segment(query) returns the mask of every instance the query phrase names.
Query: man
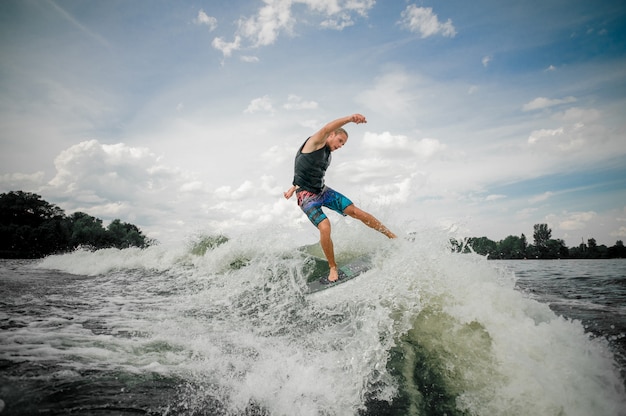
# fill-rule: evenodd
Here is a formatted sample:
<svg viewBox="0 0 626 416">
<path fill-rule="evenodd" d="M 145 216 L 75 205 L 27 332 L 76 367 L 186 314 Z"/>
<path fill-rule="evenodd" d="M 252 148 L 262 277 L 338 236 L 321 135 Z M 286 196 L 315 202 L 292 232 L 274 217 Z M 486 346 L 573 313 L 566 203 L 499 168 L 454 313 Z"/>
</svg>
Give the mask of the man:
<svg viewBox="0 0 626 416">
<path fill-rule="evenodd" d="M 331 225 L 329 220 L 320 207 L 325 206 L 343 215 L 348 215 L 361 221 L 366 225 L 380 232 L 390 238 L 396 238 L 396 235 L 370 214 L 356 207 L 348 198 L 325 185 L 324 180 L 325 173 L 331 161 L 331 152 L 343 147 L 348 139 L 348 134 L 342 127 L 351 122 L 356 124 L 367 123 L 366 118 L 360 114 L 354 114 L 330 122 L 304 142 L 298 151 L 295 160 L 293 186 L 283 194 L 288 200 L 296 191 L 298 204 L 309 219 L 318 229 L 320 233 L 320 244 L 329 264 L 330 270 L 327 278 L 328 282 L 334 282 L 338 280 L 337 264 L 335 263 L 333 244 L 331 237 Z"/>
</svg>

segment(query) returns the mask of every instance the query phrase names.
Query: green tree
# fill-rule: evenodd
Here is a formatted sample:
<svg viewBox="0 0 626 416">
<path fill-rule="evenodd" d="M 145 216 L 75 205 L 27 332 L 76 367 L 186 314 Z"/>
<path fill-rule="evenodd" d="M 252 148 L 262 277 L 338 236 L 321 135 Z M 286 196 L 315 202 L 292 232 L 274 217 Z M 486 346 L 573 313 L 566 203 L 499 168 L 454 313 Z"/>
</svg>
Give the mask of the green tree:
<svg viewBox="0 0 626 416">
<path fill-rule="evenodd" d="M 19 191 L 12 191 L 7 193 L 0 194 L 0 254 L 4 257 L 37 257 L 54 252 L 67 249 L 68 237 L 67 230 L 64 226 L 64 212 L 60 208 L 41 199 L 40 195 Z"/>
<path fill-rule="evenodd" d="M 547 224 L 535 224 L 533 236 L 534 240 L 534 244 L 537 255 L 540 258 L 546 258 L 548 253 L 548 242 L 551 238 L 551 230 Z"/>
<path fill-rule="evenodd" d="M 47 220 L 64 218 L 64 213 L 62 209 L 41 199 L 40 195 L 21 191 L 11 191 L 11 192 L 0 194 L 0 224 L 5 225 L 11 224 L 37 227 Z"/>
<path fill-rule="evenodd" d="M 522 237 L 513 236 L 511 235 L 507 237 L 503 240 L 498 243 L 498 249 L 501 259 L 521 259 L 525 258 L 526 254 L 526 244 L 524 235 L 522 233 Z"/>
<path fill-rule="evenodd" d="M 145 237 L 135 225 L 127 223 L 123 223 L 120 219 L 114 219 L 108 227 L 109 238 L 112 246 L 122 249 L 123 248 L 127 248 L 132 246 L 145 248 L 148 245 Z"/>
<path fill-rule="evenodd" d="M 597 258 L 598 254 L 598 250 L 597 243 L 595 239 L 596 238 L 591 238 L 587 240 L 587 257 L 590 258 Z"/>
<path fill-rule="evenodd" d="M 498 251 L 496 242 L 487 238 L 483 236 L 478 238 L 473 237 L 468 239 L 468 246 L 478 254 L 485 255 L 498 258 Z"/>
<path fill-rule="evenodd" d="M 75 212 L 68 219 L 70 230 L 71 228 L 70 247 L 75 248 L 81 246 L 87 246 L 95 248 L 102 248 L 110 246 L 109 239 L 106 230 L 102 224 L 102 220 L 82 212 Z"/>
<path fill-rule="evenodd" d="M 608 257 L 611 258 L 626 258 L 626 248 L 622 240 L 617 240 L 614 246 L 608 248 Z"/>
<path fill-rule="evenodd" d="M 96 249 L 108 247 L 115 247 L 124 248 L 132 246 L 145 247 L 153 243 L 147 239 L 135 225 L 122 222 L 118 219 L 114 220 L 106 230 L 103 226 L 102 220 L 82 212 L 76 212 L 67 218 L 60 208 L 41 199 L 40 195 L 19 191 L 0 194 L 0 257 L 15 257 L 27 258 L 44 256 L 52 253 L 70 250 L 80 246 L 88 246 Z"/>
<path fill-rule="evenodd" d="M 546 249 L 544 253 L 544 258 L 554 259 L 563 258 L 569 258 L 569 251 L 563 240 L 559 239 L 551 239 L 546 242 Z"/>
<path fill-rule="evenodd" d="M 520 242 L 525 256 L 527 255 L 527 251 L 528 245 L 527 239 L 524 233 L 522 233 L 520 239 L 521 240 Z"/>
</svg>

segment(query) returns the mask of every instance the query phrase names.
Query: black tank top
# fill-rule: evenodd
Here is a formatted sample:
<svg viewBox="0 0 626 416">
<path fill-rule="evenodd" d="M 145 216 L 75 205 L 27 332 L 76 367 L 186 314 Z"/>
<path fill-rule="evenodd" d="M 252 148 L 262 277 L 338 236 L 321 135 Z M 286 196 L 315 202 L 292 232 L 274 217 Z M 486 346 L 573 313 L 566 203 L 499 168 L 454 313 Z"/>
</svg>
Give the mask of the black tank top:
<svg viewBox="0 0 626 416">
<path fill-rule="evenodd" d="M 310 153 L 302 153 L 302 150 L 307 141 L 305 141 L 298 151 L 295 160 L 294 176 L 293 185 L 298 185 L 300 188 L 313 193 L 320 193 L 324 187 L 324 179 L 325 173 L 331 161 L 331 149 L 327 146 Z"/>
</svg>

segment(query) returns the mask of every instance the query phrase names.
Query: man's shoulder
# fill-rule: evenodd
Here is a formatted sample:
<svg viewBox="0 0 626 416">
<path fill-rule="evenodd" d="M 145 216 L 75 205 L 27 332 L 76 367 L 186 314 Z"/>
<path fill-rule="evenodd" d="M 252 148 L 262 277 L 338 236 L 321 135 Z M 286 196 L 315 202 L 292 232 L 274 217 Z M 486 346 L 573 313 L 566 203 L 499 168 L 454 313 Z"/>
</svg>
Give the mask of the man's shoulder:
<svg viewBox="0 0 626 416">
<path fill-rule="evenodd" d="M 310 136 L 304 143 L 300 149 L 302 153 L 312 153 L 319 150 L 324 148 L 327 146 L 325 141 L 321 142 L 316 142 L 314 138 L 314 136 Z"/>
</svg>

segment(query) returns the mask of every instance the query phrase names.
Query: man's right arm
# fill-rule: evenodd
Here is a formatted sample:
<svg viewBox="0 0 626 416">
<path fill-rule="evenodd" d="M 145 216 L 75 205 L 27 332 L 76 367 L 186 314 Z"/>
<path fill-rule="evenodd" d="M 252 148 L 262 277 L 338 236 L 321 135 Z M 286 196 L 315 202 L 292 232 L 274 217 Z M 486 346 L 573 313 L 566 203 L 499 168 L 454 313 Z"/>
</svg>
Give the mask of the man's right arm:
<svg viewBox="0 0 626 416">
<path fill-rule="evenodd" d="M 339 128 L 351 122 L 358 124 L 365 123 L 367 122 L 365 116 L 358 114 L 354 114 L 349 116 L 343 117 L 332 121 L 328 123 L 317 132 L 309 138 L 303 149 L 304 152 L 308 153 L 319 149 L 325 146 L 327 137 L 333 132 Z"/>
</svg>

